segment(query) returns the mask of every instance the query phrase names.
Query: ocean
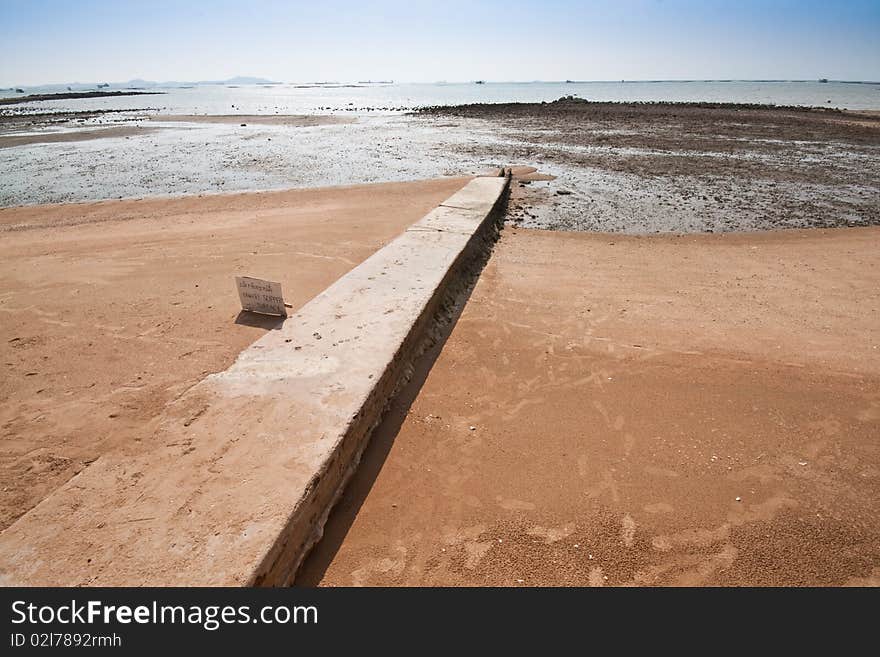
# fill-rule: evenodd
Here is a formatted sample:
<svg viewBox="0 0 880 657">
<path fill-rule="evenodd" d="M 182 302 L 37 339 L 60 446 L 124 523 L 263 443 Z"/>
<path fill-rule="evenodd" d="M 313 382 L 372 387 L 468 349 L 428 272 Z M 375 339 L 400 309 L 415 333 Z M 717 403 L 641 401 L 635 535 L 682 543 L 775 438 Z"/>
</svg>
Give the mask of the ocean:
<svg viewBox="0 0 880 657">
<path fill-rule="evenodd" d="M 622 82 L 515 82 L 404 84 L 356 83 L 229 85 L 220 84 L 148 88 L 163 95 L 49 101 L 29 104 L 25 108 L 45 112 L 48 108 L 75 111 L 97 109 L 156 109 L 166 113 L 183 114 L 320 114 L 346 112 L 392 113 L 426 106 L 474 103 L 529 102 L 551 101 L 570 95 L 594 101 L 651 101 L 751 103 L 824 107 L 857 110 L 880 110 L 880 83 L 797 81 L 682 81 Z M 63 90 L 64 88 L 26 89 L 27 94 Z M 108 90 L 121 90 L 120 86 L 113 85 Z M 1 95 L 10 96 L 15 94 L 5 90 Z"/>
</svg>

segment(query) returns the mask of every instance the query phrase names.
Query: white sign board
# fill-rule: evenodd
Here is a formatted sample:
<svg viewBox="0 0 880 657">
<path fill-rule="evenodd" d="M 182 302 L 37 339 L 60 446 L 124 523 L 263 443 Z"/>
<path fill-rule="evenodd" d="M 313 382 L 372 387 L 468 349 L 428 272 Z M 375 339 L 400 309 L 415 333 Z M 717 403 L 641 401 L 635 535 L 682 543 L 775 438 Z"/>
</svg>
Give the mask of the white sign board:
<svg viewBox="0 0 880 657">
<path fill-rule="evenodd" d="M 255 278 L 243 276 L 235 276 L 241 305 L 243 310 L 272 315 L 287 317 L 286 308 L 283 299 L 281 284 L 276 282 L 267 281 Z"/>
</svg>

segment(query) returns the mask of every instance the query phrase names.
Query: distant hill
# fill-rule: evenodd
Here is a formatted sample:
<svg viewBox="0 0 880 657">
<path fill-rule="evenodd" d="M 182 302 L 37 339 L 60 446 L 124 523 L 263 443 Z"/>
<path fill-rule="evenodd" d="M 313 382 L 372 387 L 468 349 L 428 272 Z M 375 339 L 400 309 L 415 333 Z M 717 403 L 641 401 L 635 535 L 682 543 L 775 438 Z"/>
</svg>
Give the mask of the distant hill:
<svg viewBox="0 0 880 657">
<path fill-rule="evenodd" d="M 130 96 L 141 95 L 160 95 L 164 93 L 160 91 L 85 91 L 83 92 L 63 92 L 43 94 L 36 94 L 8 96 L 0 97 L 0 105 L 9 105 L 26 103 L 38 101 L 64 100 L 103 97 Z"/>
<path fill-rule="evenodd" d="M 219 82 L 222 84 L 277 84 L 277 82 L 263 78 L 243 76 L 238 76 Z"/>
<path fill-rule="evenodd" d="M 259 77 L 245 76 L 236 76 L 228 79 L 219 80 L 181 81 L 170 81 L 158 82 L 139 79 L 134 79 L 124 83 L 118 83 L 110 85 L 113 87 L 123 86 L 130 87 L 152 87 L 210 85 L 218 85 L 229 84 L 238 85 L 261 84 L 278 84 L 278 82 Z"/>
</svg>

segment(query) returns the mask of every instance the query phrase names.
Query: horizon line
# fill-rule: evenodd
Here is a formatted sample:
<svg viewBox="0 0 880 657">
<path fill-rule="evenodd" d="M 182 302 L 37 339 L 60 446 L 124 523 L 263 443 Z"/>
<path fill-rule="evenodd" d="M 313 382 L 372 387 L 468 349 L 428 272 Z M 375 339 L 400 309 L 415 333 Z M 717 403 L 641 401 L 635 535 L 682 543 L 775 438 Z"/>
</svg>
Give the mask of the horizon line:
<svg viewBox="0 0 880 657">
<path fill-rule="evenodd" d="M 125 81 L 106 82 L 92 81 L 86 82 L 74 81 L 31 84 L 13 84 L 0 86 L 3 89 L 28 89 L 44 87 L 57 87 L 73 85 L 90 86 L 105 84 L 112 86 L 120 86 L 135 82 L 146 83 L 155 86 L 178 84 L 217 85 L 234 83 L 236 78 L 253 78 L 267 80 L 259 82 L 236 82 L 242 85 L 262 86 L 299 84 L 318 85 L 365 84 L 386 85 L 403 85 L 474 84 L 478 82 L 484 84 L 598 84 L 690 82 L 714 82 L 718 83 L 737 82 L 770 83 L 811 82 L 821 82 L 851 84 L 880 84 L 880 80 L 816 78 L 677 78 L 565 79 L 495 80 L 482 79 L 419 81 L 387 80 L 273 80 L 256 76 L 232 76 L 231 78 L 210 80 L 149 80 L 135 77 Z"/>
</svg>

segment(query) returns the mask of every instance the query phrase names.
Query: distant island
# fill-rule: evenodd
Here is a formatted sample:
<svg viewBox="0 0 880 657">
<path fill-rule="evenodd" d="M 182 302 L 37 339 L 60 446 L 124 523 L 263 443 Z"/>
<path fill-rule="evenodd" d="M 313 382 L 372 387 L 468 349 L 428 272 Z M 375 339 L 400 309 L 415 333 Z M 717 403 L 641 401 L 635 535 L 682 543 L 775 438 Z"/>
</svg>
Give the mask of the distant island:
<svg viewBox="0 0 880 657">
<path fill-rule="evenodd" d="M 0 97 L 0 105 L 9 105 L 40 101 L 57 100 L 64 100 L 103 97 L 149 95 L 158 95 L 164 93 L 157 91 L 86 91 L 82 92 L 68 92 L 37 94 L 21 95 L 9 97 Z"/>
<path fill-rule="evenodd" d="M 190 87 L 206 85 L 265 85 L 280 84 L 279 82 L 260 77 L 244 76 L 238 76 L 227 79 L 217 80 L 183 81 L 152 81 L 137 78 L 122 82 L 91 82 L 87 83 L 77 82 L 54 84 L 25 86 L 21 85 L 14 88 L 16 93 L 41 93 L 64 92 L 75 93 L 102 90 L 140 90 L 156 88 L 183 87 Z"/>
</svg>

